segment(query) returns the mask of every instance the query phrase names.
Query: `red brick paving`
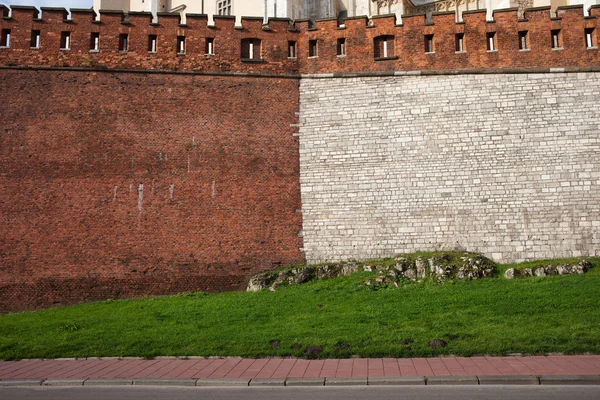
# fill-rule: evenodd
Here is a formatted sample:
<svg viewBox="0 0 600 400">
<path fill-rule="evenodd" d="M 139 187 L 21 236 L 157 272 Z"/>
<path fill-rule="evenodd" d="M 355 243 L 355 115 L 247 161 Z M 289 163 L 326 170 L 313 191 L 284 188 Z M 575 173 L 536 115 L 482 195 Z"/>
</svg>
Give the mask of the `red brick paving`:
<svg viewBox="0 0 600 400">
<path fill-rule="evenodd" d="M 418 376 L 417 372 L 416 370 L 412 359 L 398 359 L 397 361 L 400 368 L 401 377 L 402 376 Z"/>
<path fill-rule="evenodd" d="M 275 371 L 276 371 L 283 360 L 284 359 L 280 359 L 274 358 L 273 359 L 269 359 L 268 361 L 258 374 L 256 374 L 255 378 L 271 378 Z"/>
<path fill-rule="evenodd" d="M 320 373 L 320 377 L 326 378 L 327 377 L 335 377 L 337 373 L 337 371 L 339 360 L 335 359 L 327 359 L 324 363 Z"/>
<path fill-rule="evenodd" d="M 231 359 L 227 359 L 224 363 L 211 373 L 210 378 L 217 379 L 224 378 L 243 360 L 240 358 L 238 359 L 235 358 Z"/>
<path fill-rule="evenodd" d="M 368 377 L 368 360 L 366 359 L 353 359 L 353 368 L 351 377 Z"/>
<path fill-rule="evenodd" d="M 434 372 L 432 370 L 429 364 L 425 358 L 414 358 L 412 359 L 414 367 L 418 376 L 434 376 Z"/>
<path fill-rule="evenodd" d="M 401 373 L 400 368 L 396 359 L 390 358 L 385 358 L 381 361 L 383 362 L 384 376 L 389 377 L 396 377 L 401 376 Z"/>
<path fill-rule="evenodd" d="M 245 372 L 241 374 L 240 378 L 254 378 L 262 369 L 267 363 L 270 360 L 266 359 L 259 359 L 254 361 Z"/>
<path fill-rule="evenodd" d="M 352 376 L 353 364 L 353 359 L 341 359 L 343 360 L 339 360 L 338 364 L 338 368 L 337 368 L 335 377 L 347 377 Z"/>
<path fill-rule="evenodd" d="M 307 360 L 298 359 L 290 371 L 290 372 L 287 377 L 294 378 L 300 378 L 304 377 L 307 367 L 308 369 L 309 361 Z"/>
<path fill-rule="evenodd" d="M 186 371 L 183 372 L 175 378 L 185 379 L 186 378 L 198 378 L 200 373 L 205 368 L 210 365 L 211 361 L 212 360 L 200 359 Z"/>
<path fill-rule="evenodd" d="M 311 360 L 307 368 L 303 377 L 308 378 L 316 378 L 320 377 L 320 374 L 322 369 L 325 362 L 324 360 Z"/>
<path fill-rule="evenodd" d="M 170 359 L 148 360 L 134 359 L 42 360 L 0 361 L 0 380 L 60 378 L 64 379 L 89 378 L 208 378 L 212 379 L 225 378 L 306 378 L 420 376 L 527 375 L 600 375 L 600 356 L 592 355 L 583 356 L 561 356 L 455 357 L 398 359 L 390 358 L 306 360 L 273 358 L 269 359 L 247 359 L 237 358 L 215 359 Z"/>
<path fill-rule="evenodd" d="M 231 369 L 230 369 L 224 377 L 224 378 L 235 379 L 240 378 L 243 373 L 253 364 L 255 360 L 249 359 L 240 359 L 238 363 Z"/>
</svg>

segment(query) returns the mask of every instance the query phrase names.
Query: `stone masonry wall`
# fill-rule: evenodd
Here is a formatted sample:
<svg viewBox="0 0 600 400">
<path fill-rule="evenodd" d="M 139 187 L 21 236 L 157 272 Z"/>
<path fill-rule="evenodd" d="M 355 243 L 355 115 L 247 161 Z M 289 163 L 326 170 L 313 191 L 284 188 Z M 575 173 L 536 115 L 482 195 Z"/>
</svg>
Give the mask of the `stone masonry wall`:
<svg viewBox="0 0 600 400">
<path fill-rule="evenodd" d="M 459 249 L 483 253 L 497 261 L 600 255 L 600 107 L 600 73 L 559 74 L 543 74 L 371 77 L 340 79 L 302 79 L 301 87 L 300 155 L 304 245 L 307 261 L 311 263 L 344 259 L 367 259 L 420 250 Z"/>
<path fill-rule="evenodd" d="M 60 71 L 0 70 L 0 243 L 0 311 L 12 311 L 111 298 L 166 294 L 187 291 L 218 291 L 244 289 L 248 277 L 260 271 L 283 265 L 302 263 L 300 202 L 297 128 L 298 84 L 296 79 L 202 76 L 162 74 Z"/>
</svg>

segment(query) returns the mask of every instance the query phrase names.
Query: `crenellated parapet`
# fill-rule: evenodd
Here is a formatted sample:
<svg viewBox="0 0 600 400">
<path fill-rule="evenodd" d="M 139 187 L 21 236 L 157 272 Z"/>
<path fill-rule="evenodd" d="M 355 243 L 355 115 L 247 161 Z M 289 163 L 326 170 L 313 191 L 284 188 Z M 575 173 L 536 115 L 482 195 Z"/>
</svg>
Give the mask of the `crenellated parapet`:
<svg viewBox="0 0 600 400">
<path fill-rule="evenodd" d="M 148 70 L 189 71 L 288 75 L 349 72 L 475 69 L 573 67 L 599 67 L 600 6 L 590 7 L 589 16 L 584 17 L 582 5 L 558 8 L 556 17 L 551 17 L 550 7 L 528 9 L 520 19 L 516 9 L 495 10 L 492 21 L 486 21 L 486 11 L 463 12 L 463 21 L 455 22 L 455 12 L 433 14 L 430 21 L 423 15 L 406 15 L 399 25 L 393 15 L 375 17 L 370 21 L 365 17 L 348 18 L 341 26 L 336 19 L 313 22 L 306 20 L 270 19 L 266 25 L 261 18 L 242 18 L 241 27 L 235 25 L 235 17 L 215 16 L 211 26 L 206 15 L 187 14 L 185 24 L 181 23 L 179 14 L 159 14 L 156 22 L 150 13 L 100 10 L 100 19 L 93 10 L 71 9 L 69 18 L 65 8 L 40 8 L 20 6 L 1 7 L 0 66 L 59 67 Z"/>
</svg>

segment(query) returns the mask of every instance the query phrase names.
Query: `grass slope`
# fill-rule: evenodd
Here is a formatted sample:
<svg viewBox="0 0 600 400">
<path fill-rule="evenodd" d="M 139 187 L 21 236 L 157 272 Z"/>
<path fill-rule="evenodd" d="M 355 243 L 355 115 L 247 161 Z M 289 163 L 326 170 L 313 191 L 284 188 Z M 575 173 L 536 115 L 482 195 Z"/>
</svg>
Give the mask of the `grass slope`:
<svg viewBox="0 0 600 400">
<path fill-rule="evenodd" d="M 14 314 L 0 315 L 0 359 L 112 356 L 239 356 L 252 357 L 275 356 L 303 356 L 307 346 L 322 346 L 322 357 L 377 356 L 404 357 L 450 354 L 467 356 L 477 354 L 501 355 L 516 352 L 531 354 L 555 352 L 571 353 L 600 352 L 600 268 L 594 268 L 585 275 L 506 280 L 502 278 L 465 282 L 407 284 L 400 287 L 374 291 L 361 283 L 374 275 L 366 273 L 298 286 L 283 287 L 274 292 L 206 294 L 191 294 L 148 299 L 108 301 L 77 306 Z M 434 337 L 448 341 L 448 347 L 433 350 L 427 345 Z M 280 340 L 280 348 L 271 348 L 272 340 Z"/>
</svg>

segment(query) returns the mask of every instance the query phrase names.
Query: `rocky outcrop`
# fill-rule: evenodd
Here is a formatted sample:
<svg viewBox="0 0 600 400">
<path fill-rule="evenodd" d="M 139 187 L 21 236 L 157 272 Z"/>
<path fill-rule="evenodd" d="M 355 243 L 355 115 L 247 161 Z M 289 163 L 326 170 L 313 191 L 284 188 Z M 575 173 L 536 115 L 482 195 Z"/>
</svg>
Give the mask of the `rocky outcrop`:
<svg viewBox="0 0 600 400">
<path fill-rule="evenodd" d="M 532 276 L 543 277 L 555 275 L 560 275 L 583 274 L 591 268 L 591 263 L 585 260 L 582 260 L 577 262 L 554 265 L 541 266 L 536 268 L 511 268 L 505 271 L 504 276 L 507 279 L 512 279 L 518 277 L 530 277 Z"/>
<path fill-rule="evenodd" d="M 250 278 L 247 291 L 256 291 L 264 289 L 275 290 L 282 284 L 293 285 L 302 284 L 310 281 L 345 276 L 362 271 L 378 273 L 378 276 L 365 282 L 364 284 L 379 287 L 390 285 L 398 288 L 399 281 L 419 281 L 427 279 L 439 282 L 456 279 L 465 280 L 471 280 L 491 277 L 494 272 L 494 264 L 486 258 L 478 254 L 448 252 L 425 256 L 404 256 L 366 263 L 354 262 L 343 262 L 312 266 L 306 266 L 276 271 L 263 272 Z"/>
<path fill-rule="evenodd" d="M 276 290 L 281 284 L 293 285 L 297 285 L 309 282 L 315 280 L 320 280 L 349 275 L 362 270 L 361 264 L 353 262 L 338 263 L 314 266 L 304 266 L 278 271 L 269 271 L 258 274 L 250 278 L 247 291 L 258 291 L 267 288 L 272 291 Z"/>
<path fill-rule="evenodd" d="M 321 280 L 350 275 L 359 272 L 370 272 L 378 275 L 364 282 L 364 284 L 376 290 L 383 288 L 397 288 L 401 282 L 414 282 L 427 280 L 440 283 L 451 280 L 473 280 L 491 278 L 495 272 L 495 266 L 493 262 L 481 255 L 463 252 L 442 252 L 429 255 L 404 255 L 389 259 L 367 262 L 359 262 L 353 261 L 310 266 L 303 266 L 277 271 L 269 271 L 258 274 L 251 278 L 247 287 L 247 291 L 259 291 L 267 288 L 272 291 L 276 290 L 280 285 L 297 285 L 316 280 Z M 522 277 L 580 274 L 587 272 L 592 265 L 586 259 L 577 262 L 543 266 L 535 268 L 511 268 L 505 271 L 504 276 L 507 279 Z"/>
<path fill-rule="evenodd" d="M 488 259 L 480 255 L 468 253 L 442 253 L 427 257 L 423 256 L 419 256 L 414 259 L 407 257 L 397 257 L 395 265 L 382 269 L 365 266 L 365 270 L 375 271 L 382 274 L 382 276 L 369 280 L 364 284 L 375 286 L 384 286 L 402 279 L 409 281 L 418 281 L 427 279 L 439 282 L 450 280 L 472 280 L 492 277 L 495 269 L 493 263 Z"/>
</svg>

